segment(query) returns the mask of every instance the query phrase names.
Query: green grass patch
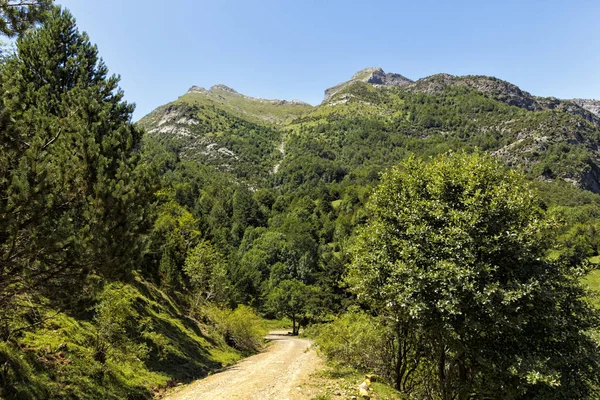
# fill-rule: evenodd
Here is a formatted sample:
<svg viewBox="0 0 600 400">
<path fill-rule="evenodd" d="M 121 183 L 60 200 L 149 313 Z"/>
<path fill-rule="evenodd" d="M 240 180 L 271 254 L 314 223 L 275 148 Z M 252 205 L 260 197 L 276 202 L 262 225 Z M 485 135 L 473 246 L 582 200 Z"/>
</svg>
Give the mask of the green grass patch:
<svg viewBox="0 0 600 400">
<path fill-rule="evenodd" d="M 269 320 L 267 319 L 263 320 L 263 327 L 268 331 L 280 330 L 291 329 L 292 324 L 290 320 L 286 318 L 279 320 Z"/>
<path fill-rule="evenodd" d="M 323 388 L 321 393 L 312 399 L 345 399 L 354 396 L 360 399 L 358 387 L 365 379 L 365 375 L 351 368 L 334 367 L 330 367 L 318 372 L 313 378 L 314 380 L 313 384 L 317 385 Z M 371 382 L 370 393 L 372 399 L 385 400 L 397 400 L 401 399 L 401 394 L 392 387 L 384 383 L 376 381 Z"/>
<path fill-rule="evenodd" d="M 188 93 L 180 97 L 176 102 L 188 104 L 194 104 L 215 105 L 220 108 L 235 115 L 248 119 L 261 124 L 273 124 L 277 125 L 289 122 L 296 118 L 308 112 L 314 108 L 308 104 L 287 102 L 283 101 L 259 99 L 250 97 L 220 89 L 212 89 L 204 93 Z"/>
<path fill-rule="evenodd" d="M 342 202 L 342 199 L 338 199 L 331 202 L 331 205 L 334 210 L 338 210 Z"/>
<path fill-rule="evenodd" d="M 584 283 L 588 285 L 594 292 L 598 295 L 590 300 L 597 308 L 600 308 L 600 270 L 594 270 L 587 275 L 584 279 Z"/>
</svg>

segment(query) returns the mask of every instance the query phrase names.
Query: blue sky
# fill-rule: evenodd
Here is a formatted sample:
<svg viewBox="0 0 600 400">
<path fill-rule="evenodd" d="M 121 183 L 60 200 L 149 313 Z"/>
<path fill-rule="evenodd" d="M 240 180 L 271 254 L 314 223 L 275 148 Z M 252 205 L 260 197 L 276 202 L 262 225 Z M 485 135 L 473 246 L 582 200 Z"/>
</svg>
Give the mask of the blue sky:
<svg viewBox="0 0 600 400">
<path fill-rule="evenodd" d="M 346 80 L 356 71 L 369 66 L 380 66 L 387 72 L 396 72 L 415 79 L 442 72 L 459 75 L 472 74 L 490 75 L 507 80 L 536 95 L 562 97 L 600 98 L 600 0 L 586 0 L 409 1 L 293 0 L 212 0 L 160 0 L 56 0 L 72 11 L 81 30 L 87 31 L 111 71 L 121 75 L 121 85 L 128 101 L 137 103 L 136 120 L 159 106 L 175 99 L 193 85 L 209 87 L 220 82 L 252 97 L 299 99 L 316 105 L 322 100 L 324 89 Z"/>
</svg>

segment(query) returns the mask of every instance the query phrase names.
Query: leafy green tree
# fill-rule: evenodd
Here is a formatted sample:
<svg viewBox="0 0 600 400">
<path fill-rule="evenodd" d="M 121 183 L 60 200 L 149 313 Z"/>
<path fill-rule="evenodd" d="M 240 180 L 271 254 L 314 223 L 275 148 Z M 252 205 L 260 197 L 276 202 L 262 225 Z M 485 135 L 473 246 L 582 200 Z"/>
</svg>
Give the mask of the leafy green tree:
<svg viewBox="0 0 600 400">
<path fill-rule="evenodd" d="M 232 238 L 235 244 L 238 245 L 243 237 L 245 230 L 249 225 L 257 225 L 258 223 L 257 219 L 258 205 L 252 196 L 252 194 L 246 185 L 239 185 L 236 189 L 232 201 L 233 210 L 232 221 Z"/>
<path fill-rule="evenodd" d="M 54 8 L 50 19 L 40 28 L 27 33 L 17 41 L 17 51 L 2 68 L 0 76 L 1 97 L 0 110 L 0 260 L 0 309 L 4 310 L 16 298 L 33 290 L 44 289 L 56 299 L 59 292 L 71 295 L 79 285 L 74 283 L 73 290 L 64 290 L 66 283 L 93 273 L 112 278 L 123 277 L 138 263 L 143 247 L 140 232 L 145 229 L 149 188 L 145 167 L 139 165 L 138 147 L 142 133 L 130 122 L 134 106 L 123 101 L 123 93 L 118 86 L 118 76 L 108 76 L 108 71 L 86 34 L 78 31 L 70 12 Z"/>
<path fill-rule="evenodd" d="M 398 349 L 396 387 L 402 390 L 411 366 L 419 362 L 424 390 L 442 399 L 496 398 L 500 392 L 504 398 L 589 398 L 599 380 L 598 346 L 587 333 L 598 326 L 598 315 L 584 298 L 586 293 L 578 280 L 582 269 L 575 266 L 545 260 L 544 256 L 550 244 L 546 236 L 548 225 L 536 196 L 518 172 L 506 168 L 490 157 L 481 154 L 449 153 L 427 162 L 412 157 L 382 176 L 382 182 L 372 196 L 369 206 L 371 219 L 358 236 L 347 280 L 355 294 L 385 318 L 397 334 Z"/>
<path fill-rule="evenodd" d="M 292 334 L 297 335 L 302 321 L 310 311 L 311 305 L 310 300 L 313 294 L 312 287 L 305 284 L 297 280 L 284 280 L 269 293 L 268 301 L 269 307 L 281 316 L 288 317 L 292 322 Z"/>
<path fill-rule="evenodd" d="M 150 235 L 150 244 L 148 257 L 151 271 L 158 259 L 158 279 L 163 287 L 179 287 L 181 276 L 180 272 L 187 254 L 200 240 L 200 232 L 198 228 L 198 220 L 183 206 L 174 199 L 175 191 L 170 189 L 161 189 L 155 195 L 160 203 L 156 209 L 154 225 Z"/>
<path fill-rule="evenodd" d="M 195 306 L 199 305 L 201 300 L 222 303 L 226 302 L 228 297 L 229 281 L 227 274 L 227 264 L 225 258 L 206 240 L 201 242 L 191 250 L 185 261 L 183 269 L 187 276 L 192 286 L 192 290 L 196 295 Z"/>
<path fill-rule="evenodd" d="M 36 23 L 41 21 L 44 17 L 46 13 L 50 10 L 53 0 L 0 0 L 0 33 L 10 37 L 23 34 Z"/>
<path fill-rule="evenodd" d="M 165 248 L 163 251 L 159 261 L 158 268 L 158 272 L 160 280 L 161 285 L 166 288 L 172 288 L 179 284 L 180 279 L 180 268 L 177 264 L 171 250 L 169 248 Z"/>
<path fill-rule="evenodd" d="M 263 302 L 264 293 L 263 288 L 263 283 L 268 278 L 269 274 L 268 254 L 262 250 L 253 248 L 244 254 L 242 258 L 231 268 L 232 281 L 234 282 L 235 299 L 238 303 L 249 304 L 257 308 L 261 306 Z"/>
</svg>

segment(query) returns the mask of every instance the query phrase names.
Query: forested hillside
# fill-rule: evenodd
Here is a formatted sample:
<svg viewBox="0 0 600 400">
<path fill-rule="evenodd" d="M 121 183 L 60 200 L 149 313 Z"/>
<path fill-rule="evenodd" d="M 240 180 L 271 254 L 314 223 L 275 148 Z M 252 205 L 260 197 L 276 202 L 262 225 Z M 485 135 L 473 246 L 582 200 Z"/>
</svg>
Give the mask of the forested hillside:
<svg viewBox="0 0 600 400">
<path fill-rule="evenodd" d="M 207 90 L 196 86 L 132 124 L 133 109 L 86 34 L 79 31 L 72 15 L 46 1 L 0 2 L 0 32 L 16 39 L 15 51 L 3 51 L 0 66 L 0 262 L 0 397 L 14 399 L 81 398 L 149 398 L 178 383 L 190 381 L 261 349 L 266 319 L 289 318 L 295 335 L 304 327 L 314 335 L 323 353 L 342 366 L 375 373 L 409 398 L 447 399 L 490 398 L 595 398 L 600 372 L 597 332 L 600 319 L 581 280 L 593 267 L 600 250 L 600 120 L 593 102 L 536 97 L 507 82 L 492 77 L 436 75 L 416 80 L 370 67 L 328 90 L 322 104 L 252 98 L 221 84 Z"/>
</svg>

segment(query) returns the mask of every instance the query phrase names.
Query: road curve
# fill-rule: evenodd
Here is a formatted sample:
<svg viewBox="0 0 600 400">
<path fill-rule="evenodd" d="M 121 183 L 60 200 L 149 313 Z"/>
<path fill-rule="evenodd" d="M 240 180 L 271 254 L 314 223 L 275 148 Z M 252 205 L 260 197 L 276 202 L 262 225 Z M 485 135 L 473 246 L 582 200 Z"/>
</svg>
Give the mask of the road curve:
<svg viewBox="0 0 600 400">
<path fill-rule="evenodd" d="M 309 340 L 288 336 L 286 332 L 275 331 L 268 334 L 267 339 L 273 341 L 272 345 L 264 352 L 245 359 L 222 372 L 194 382 L 180 390 L 167 396 L 163 400 L 240 400 L 249 399 L 272 400 L 299 400 L 307 398 L 299 384 L 305 380 L 309 374 L 314 372 L 322 366 L 321 361 L 312 348 Z"/>
</svg>

